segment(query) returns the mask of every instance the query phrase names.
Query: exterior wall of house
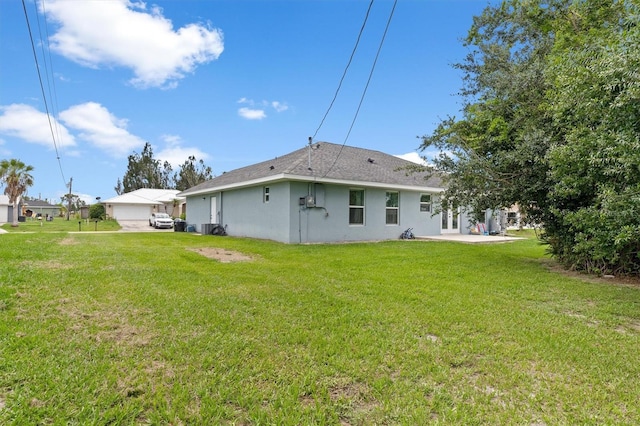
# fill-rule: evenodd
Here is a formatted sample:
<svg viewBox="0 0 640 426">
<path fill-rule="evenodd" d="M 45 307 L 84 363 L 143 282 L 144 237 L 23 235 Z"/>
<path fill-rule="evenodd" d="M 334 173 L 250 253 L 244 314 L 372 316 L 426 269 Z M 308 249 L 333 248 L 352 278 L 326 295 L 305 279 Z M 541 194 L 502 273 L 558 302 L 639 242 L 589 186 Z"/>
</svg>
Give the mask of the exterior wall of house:
<svg viewBox="0 0 640 426">
<path fill-rule="evenodd" d="M 341 185 L 316 185 L 299 182 L 291 185 L 291 239 L 291 243 L 350 241 L 365 241 L 397 239 L 406 228 L 413 228 L 414 235 L 440 235 L 440 217 L 429 212 L 420 212 L 420 192 L 399 191 L 399 216 L 398 224 L 386 224 L 386 191 L 398 192 L 394 190 Z M 350 189 L 364 189 L 365 197 L 364 225 L 349 225 L 349 193 Z M 322 196 L 317 198 L 315 207 L 300 206 L 300 199 L 320 187 Z M 435 200 L 435 193 L 431 196 Z"/>
<path fill-rule="evenodd" d="M 265 200 L 265 186 L 250 187 L 219 193 L 188 197 L 187 201 L 188 209 L 186 215 L 187 225 L 194 225 L 197 232 L 202 232 L 203 224 L 216 223 L 226 227 L 227 232 L 234 236 L 267 239 L 284 242 L 290 242 L 289 211 L 289 182 L 283 182 L 266 185 L 269 189 L 269 198 Z M 213 216 L 217 218 L 217 222 L 211 222 L 211 196 L 216 196 L 217 213 Z"/>
<path fill-rule="evenodd" d="M 222 213 L 223 223 L 227 228 L 228 235 L 274 240 L 284 242 L 290 242 L 290 213 L 289 204 L 290 182 L 280 182 L 271 184 L 240 189 L 223 193 L 222 200 Z M 269 188 L 268 199 L 265 199 L 265 188 Z"/>
<path fill-rule="evenodd" d="M 265 201 L 265 185 L 203 195 L 187 197 L 187 225 L 194 225 L 197 232 L 202 232 L 203 224 L 218 223 L 226 227 L 228 234 L 234 236 L 267 239 L 288 243 L 334 242 L 345 241 L 369 241 L 397 239 L 405 229 L 412 228 L 416 236 L 441 235 L 441 215 L 433 213 L 438 201 L 438 194 L 431 194 L 431 203 L 429 211 L 421 211 L 420 202 L 422 191 L 398 191 L 391 189 L 310 183 L 306 182 L 280 182 L 266 185 L 269 189 L 269 200 Z M 363 189 L 365 194 L 364 225 L 349 225 L 349 193 L 350 189 Z M 399 203 L 398 224 L 386 225 L 386 192 L 398 192 Z M 464 212 L 460 216 L 460 233 L 469 233 L 470 220 Z M 211 196 L 216 196 L 217 213 L 211 216 Z M 307 196 L 313 196 L 313 204 L 309 204 Z M 219 218 L 216 222 L 211 222 L 211 217 Z"/>
<path fill-rule="evenodd" d="M 214 194 L 210 194 L 188 197 L 186 202 L 188 206 L 188 210 L 186 216 L 186 221 L 187 225 L 194 225 L 196 232 L 202 232 L 202 224 L 210 223 L 210 209 L 211 197 L 216 196 L 218 200 L 220 197 L 219 192 Z"/>
</svg>

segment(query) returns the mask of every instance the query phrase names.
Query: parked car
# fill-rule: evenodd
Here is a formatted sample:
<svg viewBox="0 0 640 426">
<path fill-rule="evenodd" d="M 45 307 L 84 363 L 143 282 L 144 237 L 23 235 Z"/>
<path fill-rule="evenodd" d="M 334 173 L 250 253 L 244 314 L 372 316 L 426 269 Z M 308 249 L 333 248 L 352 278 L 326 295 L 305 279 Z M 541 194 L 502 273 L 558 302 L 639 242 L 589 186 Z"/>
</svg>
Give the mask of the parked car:
<svg viewBox="0 0 640 426">
<path fill-rule="evenodd" d="M 156 229 L 161 228 L 173 228 L 173 219 L 166 213 L 152 213 L 149 219 L 149 226 L 155 227 Z"/>
</svg>

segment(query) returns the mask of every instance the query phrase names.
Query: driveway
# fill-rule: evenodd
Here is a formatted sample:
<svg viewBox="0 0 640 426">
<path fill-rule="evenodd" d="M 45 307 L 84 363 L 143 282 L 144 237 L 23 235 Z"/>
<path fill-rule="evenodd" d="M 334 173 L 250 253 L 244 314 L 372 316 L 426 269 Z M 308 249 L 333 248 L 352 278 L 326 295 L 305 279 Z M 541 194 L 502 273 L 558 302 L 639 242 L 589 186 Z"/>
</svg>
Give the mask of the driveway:
<svg viewBox="0 0 640 426">
<path fill-rule="evenodd" d="M 149 226 L 149 222 L 146 220 L 119 220 L 118 222 L 122 229 L 119 231 L 124 232 L 173 232 L 173 228 L 165 229 L 167 228 L 160 229 L 156 229 L 153 227 Z"/>
</svg>

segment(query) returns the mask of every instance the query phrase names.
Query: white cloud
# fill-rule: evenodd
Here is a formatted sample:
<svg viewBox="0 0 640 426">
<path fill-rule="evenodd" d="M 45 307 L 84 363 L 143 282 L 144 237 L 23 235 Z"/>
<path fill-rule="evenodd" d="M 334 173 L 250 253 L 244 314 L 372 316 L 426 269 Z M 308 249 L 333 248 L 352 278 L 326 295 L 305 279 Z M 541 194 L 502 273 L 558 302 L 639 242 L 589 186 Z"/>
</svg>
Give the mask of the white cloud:
<svg viewBox="0 0 640 426">
<path fill-rule="evenodd" d="M 31 106 L 23 104 L 12 104 L 7 106 L 0 106 L 0 133 L 16 137 L 28 142 L 45 146 L 51 149 L 55 148 L 53 141 L 52 130 L 55 137 L 56 144 L 58 148 L 73 146 L 75 145 L 75 139 L 64 126 L 53 117 L 49 118 L 46 113 L 41 112 Z"/>
<path fill-rule="evenodd" d="M 267 117 L 265 109 L 270 107 L 279 113 L 287 110 L 290 107 L 285 103 L 277 101 L 271 101 L 271 102 L 264 100 L 261 102 L 256 102 L 253 100 L 242 96 L 237 102 L 239 104 L 244 104 L 250 107 L 243 107 L 238 109 L 238 114 L 242 117 L 249 120 L 261 120 Z"/>
<path fill-rule="evenodd" d="M 224 50 L 223 36 L 220 30 L 199 24 L 189 24 L 174 31 L 171 21 L 162 15 L 162 10 L 156 7 L 147 10 L 145 3 L 125 0 L 95 1 L 77 1 L 49 0 L 46 4 L 47 16 L 58 24 L 57 32 L 51 36 L 51 46 L 55 51 L 69 59 L 82 65 L 95 68 L 102 66 L 118 66 L 132 69 L 135 76 L 130 82 L 139 87 L 158 87 L 173 88 L 186 73 L 193 72 L 197 66 L 217 59 Z"/>
<path fill-rule="evenodd" d="M 184 147 L 182 138 L 178 135 L 163 134 L 160 138 L 166 145 L 166 147 L 153 155 L 163 163 L 167 160 L 175 170 L 187 160 L 189 156 L 193 156 L 198 160 L 206 160 L 210 157 L 208 154 L 195 147 Z"/>
<path fill-rule="evenodd" d="M 79 131 L 79 137 L 104 151 L 114 157 L 124 156 L 129 154 L 133 149 L 144 145 L 145 141 L 127 131 L 127 120 L 119 119 L 109 112 L 106 108 L 99 104 L 94 102 L 89 102 L 84 104 L 76 105 L 60 113 L 61 120 L 68 126 Z"/>
<path fill-rule="evenodd" d="M 244 107 L 243 107 L 238 110 L 238 114 L 242 117 L 249 120 L 261 120 L 267 117 L 267 116 L 264 110 L 260 109 L 255 109 Z"/>
<path fill-rule="evenodd" d="M 199 149 L 194 147 L 171 146 L 153 155 L 163 163 L 166 161 L 170 163 L 174 170 L 175 170 L 187 160 L 189 156 L 194 156 L 198 161 L 201 160 L 205 161 L 210 157 Z"/>
<path fill-rule="evenodd" d="M 427 164 L 423 158 L 416 152 L 411 152 L 409 153 L 400 155 L 396 155 L 396 157 L 418 164 L 422 165 L 426 165 Z"/>
<path fill-rule="evenodd" d="M 161 141 L 162 140 L 169 146 L 177 146 L 181 145 L 182 142 L 182 138 L 178 135 L 173 135 L 165 134 L 160 137 Z"/>
<path fill-rule="evenodd" d="M 277 101 L 273 101 L 271 104 L 274 109 L 278 112 L 282 112 L 287 110 L 289 108 L 288 105 L 285 104 Z"/>
</svg>

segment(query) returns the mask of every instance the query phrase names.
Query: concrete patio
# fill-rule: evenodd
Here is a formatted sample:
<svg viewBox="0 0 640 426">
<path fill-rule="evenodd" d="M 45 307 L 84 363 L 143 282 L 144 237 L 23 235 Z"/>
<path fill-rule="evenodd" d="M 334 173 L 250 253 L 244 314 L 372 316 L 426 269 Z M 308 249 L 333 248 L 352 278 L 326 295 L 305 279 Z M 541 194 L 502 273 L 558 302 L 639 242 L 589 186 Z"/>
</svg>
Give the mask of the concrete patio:
<svg viewBox="0 0 640 426">
<path fill-rule="evenodd" d="M 490 235 L 464 234 L 442 234 L 444 235 L 432 236 L 416 236 L 416 239 L 423 240 L 450 241 L 471 244 L 501 243 L 519 240 L 524 238 L 498 235 Z"/>
</svg>

